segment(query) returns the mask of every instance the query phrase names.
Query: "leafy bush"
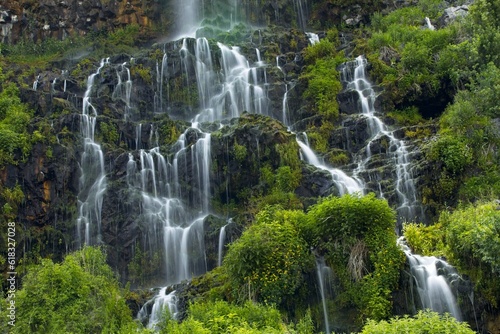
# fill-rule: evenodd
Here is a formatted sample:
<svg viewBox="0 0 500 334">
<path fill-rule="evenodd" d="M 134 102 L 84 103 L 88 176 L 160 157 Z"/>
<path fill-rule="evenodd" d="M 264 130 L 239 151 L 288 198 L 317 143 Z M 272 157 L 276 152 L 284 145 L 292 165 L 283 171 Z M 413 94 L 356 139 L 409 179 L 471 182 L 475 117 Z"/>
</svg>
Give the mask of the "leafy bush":
<svg viewBox="0 0 500 334">
<path fill-rule="evenodd" d="M 399 271 L 405 260 L 404 253 L 396 246 L 396 235 L 394 231 L 395 221 L 395 213 L 384 199 L 376 199 L 373 193 L 366 196 L 346 195 L 342 197 L 330 197 L 311 207 L 307 215 L 308 222 L 303 233 L 313 239 L 312 243 L 320 254 L 324 254 L 326 259 L 340 281 L 340 292 L 335 302 L 341 307 L 348 306 L 355 306 L 360 312 L 360 318 L 367 317 L 374 319 L 381 319 L 388 316 L 391 311 L 391 291 L 396 288 L 399 277 Z"/>
<path fill-rule="evenodd" d="M 383 320 L 379 322 L 370 319 L 362 329 L 361 334 L 398 334 L 402 333 L 423 334 L 437 334 L 446 333 L 467 334 L 471 334 L 475 333 L 469 326 L 467 323 L 459 322 L 449 314 L 441 315 L 435 312 L 425 311 L 419 311 L 417 315 L 414 317 L 405 316 L 401 318 L 397 317 L 387 321 Z"/>
<path fill-rule="evenodd" d="M 14 83 L 7 83 L 0 86 L 1 89 L 0 94 L 0 157 L 1 155 L 0 165 L 6 163 L 17 163 L 14 158 L 16 150 L 20 152 L 24 158 L 28 155 L 31 149 L 31 140 L 28 131 L 28 127 L 30 120 L 33 116 L 33 111 L 28 109 L 27 105 L 22 103 L 19 97 L 19 90 Z"/>
<path fill-rule="evenodd" d="M 469 275 L 476 284 L 477 289 L 495 306 L 499 305 L 500 287 L 500 259 L 498 255 L 500 252 L 500 237 L 498 231 L 500 231 L 500 210 L 498 210 L 498 204 L 494 202 L 468 206 L 457 210 L 452 213 L 443 212 L 440 217 L 439 221 L 446 228 L 446 242 L 448 249 L 447 254 L 451 263 L 457 267 L 460 271 Z"/>
<path fill-rule="evenodd" d="M 268 208 L 258 214 L 257 221 L 244 232 L 240 239 L 231 244 L 224 260 L 224 265 L 227 269 L 229 277 L 234 287 L 238 299 L 254 299 L 265 304 L 274 304 L 278 306 L 286 306 L 292 304 L 293 300 L 301 300 L 296 294 L 299 288 L 304 282 L 303 273 L 311 268 L 313 264 L 312 257 L 305 242 L 292 222 L 283 218 L 293 216 L 280 213 L 279 209 Z"/>
<path fill-rule="evenodd" d="M 56 264 L 47 259 L 40 264 L 31 268 L 28 273 L 23 279 L 22 289 L 16 292 L 16 326 L 9 329 L 13 333 L 107 333 L 130 330 L 136 327 L 116 279 L 106 262 L 104 253 L 100 249 L 89 247 L 85 248 L 67 256 L 62 263 Z"/>
<path fill-rule="evenodd" d="M 403 234 L 409 247 L 416 253 L 428 256 L 445 256 L 445 233 L 442 224 L 438 223 L 433 225 L 427 226 L 415 223 L 411 223 L 403 225 Z"/>
<path fill-rule="evenodd" d="M 441 162 L 446 170 L 453 174 L 457 174 L 463 171 L 472 161 L 472 151 L 465 141 L 458 137 L 447 135 L 440 137 L 432 143 L 429 153 L 429 156 L 432 160 Z"/>
</svg>

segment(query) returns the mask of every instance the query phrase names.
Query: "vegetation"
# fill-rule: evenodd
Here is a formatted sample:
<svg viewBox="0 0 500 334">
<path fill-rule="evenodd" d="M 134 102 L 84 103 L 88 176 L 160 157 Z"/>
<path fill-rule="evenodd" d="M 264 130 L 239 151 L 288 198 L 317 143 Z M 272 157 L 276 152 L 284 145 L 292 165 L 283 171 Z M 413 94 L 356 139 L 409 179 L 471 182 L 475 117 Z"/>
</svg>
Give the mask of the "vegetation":
<svg viewBox="0 0 500 334">
<path fill-rule="evenodd" d="M 466 323 L 460 322 L 448 314 L 440 315 L 438 313 L 427 311 L 419 311 L 415 317 L 411 317 L 405 316 L 401 318 L 393 318 L 388 321 L 382 320 L 384 321 L 377 322 L 373 320 L 369 320 L 361 332 L 361 334 L 376 334 L 380 333 L 389 334 L 410 333 L 415 334 L 437 334 L 446 333 L 469 334 L 475 333 Z"/>
<path fill-rule="evenodd" d="M 311 108 L 320 118 L 320 125 L 309 128 L 308 135 L 314 148 L 319 152 L 324 153 L 328 152 L 328 141 L 334 128 L 333 126 L 338 119 L 339 115 L 339 108 L 337 100 L 337 96 L 340 92 L 342 88 L 340 80 L 340 75 L 337 68 L 345 59 L 343 55 L 335 50 L 338 44 L 337 31 L 332 30 L 327 33 L 330 37 L 306 48 L 304 52 L 304 59 L 307 65 L 300 79 L 304 82 L 307 87 L 303 93 L 303 97 L 308 103 Z"/>
<path fill-rule="evenodd" d="M 326 199 L 311 207 L 307 215 L 308 223 L 306 230 L 311 243 L 316 247 L 318 253 L 323 254 L 340 281 L 341 291 L 336 299 L 338 306 L 343 307 L 353 306 L 360 310 L 360 318 L 382 319 L 390 315 L 391 309 L 391 291 L 396 289 L 401 267 L 405 260 L 404 253 L 396 246 L 396 236 L 394 232 L 395 214 L 385 200 L 380 200 L 372 194 L 362 197 L 351 195 L 345 195 L 339 198 L 333 197 Z"/>
<path fill-rule="evenodd" d="M 110 268 L 106 263 L 105 254 L 98 248 L 86 247 L 81 250 L 67 256 L 62 263 L 57 264 L 47 259 L 29 269 L 28 274 L 23 278 L 22 287 L 16 294 L 15 300 L 16 310 L 16 319 L 15 326 L 8 329 L 11 333 L 113 333 L 131 331 L 136 326 L 132 319 L 130 310 L 125 303 L 124 292 L 120 287 Z M 2 307 L 2 317 L 6 318 L 6 307 Z M 6 322 L 2 322 L 1 326 L 6 326 Z M 8 303 L 4 298 L 3 303 Z"/>
<path fill-rule="evenodd" d="M 224 265 L 227 269 L 229 278 L 237 300 L 251 299 L 269 305 L 274 305 L 291 308 L 305 297 L 298 290 L 304 283 L 304 273 L 311 269 L 314 263 L 306 243 L 299 233 L 295 225 L 305 218 L 303 213 L 290 211 L 285 211 L 270 207 L 258 213 L 255 223 L 244 232 L 240 239 L 230 246 L 224 261 Z"/>
<path fill-rule="evenodd" d="M 500 263 L 497 255 L 500 248 L 500 240 L 498 236 L 498 231 L 500 224 L 500 213 L 498 203 L 492 202 L 465 205 L 452 212 L 443 211 L 437 224 L 431 226 L 417 225 L 405 225 L 404 234 L 408 243 L 412 249 L 425 255 L 439 255 L 444 256 L 462 273 L 468 275 L 475 284 L 476 291 L 493 305 L 499 305 Z"/>
</svg>

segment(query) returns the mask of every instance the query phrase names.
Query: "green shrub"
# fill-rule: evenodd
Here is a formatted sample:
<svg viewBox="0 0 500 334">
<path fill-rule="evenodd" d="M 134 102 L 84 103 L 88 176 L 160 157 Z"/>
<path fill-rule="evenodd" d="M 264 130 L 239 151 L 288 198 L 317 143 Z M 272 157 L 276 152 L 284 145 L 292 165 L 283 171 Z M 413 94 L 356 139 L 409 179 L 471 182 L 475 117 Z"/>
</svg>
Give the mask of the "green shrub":
<svg viewBox="0 0 500 334">
<path fill-rule="evenodd" d="M 447 254 L 450 262 L 457 267 L 459 271 L 469 275 L 480 293 L 487 298 L 492 305 L 497 306 L 500 301 L 500 256 L 500 237 L 498 232 L 500 229 L 500 210 L 498 210 L 498 204 L 494 202 L 472 205 L 457 210 L 452 213 L 443 212 L 439 220 L 446 229 L 446 242 L 448 249 Z"/>
<path fill-rule="evenodd" d="M 388 321 L 383 320 L 379 322 L 370 319 L 362 329 L 361 334 L 398 334 L 402 333 L 423 334 L 439 334 L 446 333 L 467 334 L 471 334 L 475 333 L 469 326 L 467 323 L 460 322 L 448 314 L 440 315 L 436 312 L 424 311 L 419 311 L 415 317 L 406 316 L 393 318 Z"/>
<path fill-rule="evenodd" d="M 227 269 L 229 278 L 232 282 L 238 299 L 254 299 L 265 304 L 274 304 L 282 307 L 291 305 L 293 300 L 300 301 L 300 296 L 295 295 L 304 281 L 303 273 L 312 267 L 313 260 L 306 243 L 293 223 L 289 220 L 282 219 L 284 214 L 279 214 L 277 209 L 267 208 L 259 213 L 256 222 L 245 231 L 239 239 L 230 246 L 224 261 L 224 265 Z"/>
<path fill-rule="evenodd" d="M 81 250 L 67 256 L 62 263 L 56 264 L 49 260 L 42 260 L 41 264 L 32 267 L 23 279 L 22 289 L 16 292 L 16 326 L 9 329 L 13 333 L 110 333 L 125 330 L 131 330 L 136 327 L 116 279 L 106 262 L 104 253 L 98 248 L 85 247 Z"/>
<path fill-rule="evenodd" d="M 453 174 L 457 174 L 463 171 L 472 161 L 472 150 L 463 139 L 455 136 L 446 135 L 440 137 L 432 143 L 428 155 L 430 159 L 441 162 L 446 170 Z"/>
<path fill-rule="evenodd" d="M 403 225 L 403 234 L 409 247 L 416 253 L 428 256 L 445 256 L 445 231 L 441 223 L 428 226 L 421 224 L 411 223 Z"/>
<path fill-rule="evenodd" d="M 405 256 L 396 244 L 395 223 L 395 213 L 385 200 L 376 198 L 373 193 L 366 196 L 346 195 L 339 197 L 329 197 L 311 207 L 307 215 L 307 224 L 303 230 L 305 234 L 312 238 L 312 243 L 320 254 L 324 254 L 325 258 L 340 282 L 339 293 L 336 299 L 336 304 L 340 307 L 355 306 L 360 312 L 360 321 L 365 317 L 376 319 L 381 319 L 388 316 L 391 311 L 391 292 L 396 288 L 399 277 L 399 271 L 405 260 Z"/>
</svg>

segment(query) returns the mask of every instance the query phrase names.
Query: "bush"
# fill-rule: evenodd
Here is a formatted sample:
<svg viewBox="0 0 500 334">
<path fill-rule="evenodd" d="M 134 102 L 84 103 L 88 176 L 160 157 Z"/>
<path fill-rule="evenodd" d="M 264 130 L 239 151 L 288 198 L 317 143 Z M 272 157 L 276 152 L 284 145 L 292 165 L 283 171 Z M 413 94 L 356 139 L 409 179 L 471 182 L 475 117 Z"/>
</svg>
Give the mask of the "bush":
<svg viewBox="0 0 500 334">
<path fill-rule="evenodd" d="M 288 215 L 275 208 L 268 207 L 257 215 L 257 221 L 245 231 L 239 239 L 230 246 L 224 261 L 224 265 L 227 269 L 229 277 L 234 287 L 234 292 L 239 300 L 254 299 L 267 305 L 272 304 L 283 307 L 293 304 L 294 300 L 299 302 L 301 296 L 296 294 L 299 288 L 304 282 L 303 273 L 311 269 L 313 265 L 313 260 L 306 243 L 295 226 L 291 221 L 292 215 Z"/>
<path fill-rule="evenodd" d="M 16 326 L 9 329 L 13 333 L 107 333 L 129 330 L 136 327 L 121 291 L 110 267 L 106 264 L 104 253 L 98 248 L 87 247 L 67 256 L 62 263 L 56 264 L 49 260 L 42 260 L 42 263 L 31 268 L 23 279 L 22 289 L 16 293 Z"/>
<path fill-rule="evenodd" d="M 424 311 L 419 311 L 417 315 L 412 318 L 408 316 L 392 318 L 391 320 L 377 322 L 373 320 L 369 320 L 363 328 L 361 334 L 398 334 L 402 333 L 423 334 L 440 334 L 445 333 L 468 334 L 476 333 L 472 330 L 471 330 L 468 324 L 460 322 L 448 314 L 440 315 L 436 312 Z"/>
<path fill-rule="evenodd" d="M 342 197 L 330 197 L 311 207 L 307 215 L 308 222 L 305 231 L 312 239 L 317 251 L 321 254 L 325 254 L 325 258 L 340 282 L 339 293 L 335 302 L 339 307 L 354 306 L 360 311 L 360 321 L 364 317 L 369 317 L 373 319 L 381 319 L 388 316 L 391 311 L 391 292 L 396 288 L 399 277 L 399 271 L 405 260 L 405 256 L 396 244 L 395 223 L 395 213 L 384 199 L 376 199 L 374 193 L 364 196 L 346 195 Z"/>
<path fill-rule="evenodd" d="M 446 170 L 453 174 L 457 174 L 463 171 L 472 161 L 472 150 L 462 138 L 449 135 L 445 135 L 440 137 L 432 143 L 429 152 L 429 158 L 436 161 L 441 162 Z"/>
<path fill-rule="evenodd" d="M 500 259 L 498 255 L 500 252 L 500 237 L 498 231 L 500 231 L 500 210 L 498 210 L 498 204 L 494 202 L 489 202 L 476 205 L 471 205 L 457 210 L 452 213 L 445 212 L 441 214 L 439 221 L 446 228 L 446 242 L 448 251 L 447 254 L 450 262 L 457 267 L 459 271 L 469 275 L 481 294 L 487 298 L 489 302 L 495 306 L 499 305 L 500 299 Z"/>
<path fill-rule="evenodd" d="M 427 226 L 421 224 L 411 223 L 403 225 L 403 233 L 408 245 L 414 253 L 430 256 L 445 256 L 445 232 L 441 224 L 438 223 L 433 225 Z"/>
</svg>

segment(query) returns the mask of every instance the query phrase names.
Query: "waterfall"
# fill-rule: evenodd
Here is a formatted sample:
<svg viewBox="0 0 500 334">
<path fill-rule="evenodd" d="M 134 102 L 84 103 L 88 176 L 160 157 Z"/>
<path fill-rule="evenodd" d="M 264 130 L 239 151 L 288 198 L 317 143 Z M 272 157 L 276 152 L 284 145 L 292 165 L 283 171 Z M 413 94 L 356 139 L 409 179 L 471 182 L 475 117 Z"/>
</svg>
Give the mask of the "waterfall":
<svg viewBox="0 0 500 334">
<path fill-rule="evenodd" d="M 176 0 L 174 4 L 177 26 L 175 30 L 175 35 L 173 39 L 174 41 L 183 37 L 195 37 L 201 21 L 203 17 L 201 12 L 203 7 L 203 0 Z"/>
<path fill-rule="evenodd" d="M 80 248 L 83 244 L 93 244 L 100 241 L 101 225 L 101 215 L 103 198 L 106 188 L 106 178 L 104 164 L 104 156 L 100 146 L 94 139 L 97 114 L 97 109 L 91 104 L 91 97 L 93 93 L 94 80 L 104 66 L 109 63 L 109 59 L 102 59 L 96 72 L 92 74 L 88 77 L 86 90 L 84 94 L 81 121 L 81 130 L 84 140 L 82 158 L 81 156 L 78 200 L 77 238 Z M 97 240 L 93 239 L 96 234 Z"/>
<path fill-rule="evenodd" d="M 296 140 L 301 150 L 301 158 L 308 163 L 313 165 L 320 169 L 327 171 L 331 174 L 333 182 L 334 182 L 338 190 L 340 195 L 348 194 L 357 193 L 363 194 L 363 187 L 361 182 L 350 177 L 340 169 L 332 168 L 327 166 L 321 161 L 310 147 L 308 143 L 307 136 L 305 133 L 301 133 L 304 139 L 302 141 L 297 134 L 296 136 Z"/>
<path fill-rule="evenodd" d="M 330 334 L 330 327 L 328 313 L 328 309 L 327 300 L 329 296 L 327 287 L 329 287 L 332 275 L 332 271 L 330 267 L 326 266 L 324 258 L 316 258 L 316 270 L 319 287 L 322 304 L 323 313 L 323 317 L 325 324 L 325 333 Z"/>
<path fill-rule="evenodd" d="M 398 238 L 398 244 L 403 250 L 407 257 L 410 268 L 411 280 L 411 287 L 416 286 L 422 309 L 430 309 L 439 313 L 449 313 L 458 320 L 461 321 L 461 313 L 456 301 L 456 299 L 450 287 L 451 280 L 460 279 L 455 269 L 445 261 L 432 256 L 422 256 L 412 253 L 410 249 L 404 242 L 402 238 Z"/>
<path fill-rule="evenodd" d="M 231 218 L 226 222 L 228 223 L 221 227 L 219 234 L 218 254 L 218 266 L 221 266 L 222 264 L 223 254 L 225 243 L 226 233 L 225 231 L 227 226 L 233 222 Z"/>
<path fill-rule="evenodd" d="M 210 210 L 211 134 L 202 129 L 201 124 L 205 122 L 218 122 L 225 119 L 239 116 L 244 111 L 263 114 L 267 114 L 268 102 L 265 87 L 266 82 L 265 65 L 259 57 L 259 50 L 256 51 L 258 61 L 253 65 L 240 53 L 238 47 L 229 47 L 219 42 L 221 73 L 216 73 L 209 44 L 206 38 L 198 38 L 193 40 L 183 39 L 180 49 L 181 68 L 186 75 L 195 72 L 198 94 L 198 112 L 191 121 L 191 125 L 178 139 L 172 150 L 170 159 L 165 158 L 158 146 L 148 148 L 141 146 L 141 138 L 145 130 L 141 124 L 136 125 L 136 147 L 139 151 L 139 165 L 133 155 L 129 155 L 129 161 L 127 165 L 127 180 L 130 187 L 140 194 L 141 220 L 148 229 L 148 246 L 151 252 L 156 252 L 160 249 L 164 255 L 165 272 L 164 283 L 169 286 L 179 283 L 206 272 L 207 268 L 204 240 L 204 221 Z M 165 304 L 165 291 L 163 288 L 154 300 L 150 322 L 150 327 L 154 327 L 154 320 L 159 317 Z M 219 262 L 221 262 L 225 228 L 221 228 Z M 164 63 L 159 75 L 163 81 Z"/>
<path fill-rule="evenodd" d="M 385 138 L 389 141 L 386 149 L 387 153 L 394 161 L 395 169 L 395 189 L 398 199 L 398 204 L 397 209 L 398 215 L 398 219 L 412 220 L 422 215 L 421 208 L 417 199 L 415 186 L 410 164 L 410 156 L 408 150 L 404 141 L 395 137 L 394 132 L 389 130 L 379 117 L 376 116 L 375 104 L 376 94 L 371 84 L 366 77 L 366 69 L 367 61 L 363 56 L 359 56 L 353 61 L 345 63 L 341 70 L 341 77 L 347 89 L 357 92 L 359 99 L 360 114 L 365 118 L 368 128 L 370 138 L 364 148 L 364 155 L 358 155 L 356 162 L 358 166 L 354 171 L 354 178 L 360 178 L 362 174 L 369 174 L 368 165 L 372 158 L 371 146 L 378 140 Z"/>
<path fill-rule="evenodd" d="M 178 301 L 175 290 L 167 294 L 167 288 L 165 287 L 160 289 L 159 293 L 152 299 L 145 304 L 143 306 L 139 311 L 137 316 L 140 321 L 145 323 L 147 319 L 147 328 L 152 329 L 156 329 L 157 324 L 161 321 L 164 314 L 164 310 L 167 308 L 172 319 L 177 319 L 178 311 L 177 303 Z M 148 309 L 152 303 L 153 304 L 150 315 L 148 320 Z"/>
<path fill-rule="evenodd" d="M 36 75 L 38 76 L 36 77 L 34 83 L 33 81 L 32 89 L 36 91 L 38 88 L 38 84 L 40 83 L 39 78 L 40 80 L 40 75 Z"/>
<path fill-rule="evenodd" d="M 306 32 L 306 34 L 308 38 L 311 45 L 313 45 L 317 43 L 319 43 L 319 36 L 315 33 L 310 32 Z"/>
<path fill-rule="evenodd" d="M 131 108 L 130 104 L 132 87 L 132 82 L 130 73 L 130 69 L 126 67 L 127 63 L 125 62 L 119 66 L 120 70 L 116 69 L 117 80 L 117 84 L 114 91 L 112 95 L 113 99 L 121 99 L 125 104 L 124 119 L 127 120 L 130 118 L 130 114 Z M 121 78 L 125 76 L 125 79 Z"/>
<path fill-rule="evenodd" d="M 432 24 L 429 18 L 427 17 L 425 17 L 426 27 L 430 30 L 435 30 L 435 28 Z"/>
</svg>

